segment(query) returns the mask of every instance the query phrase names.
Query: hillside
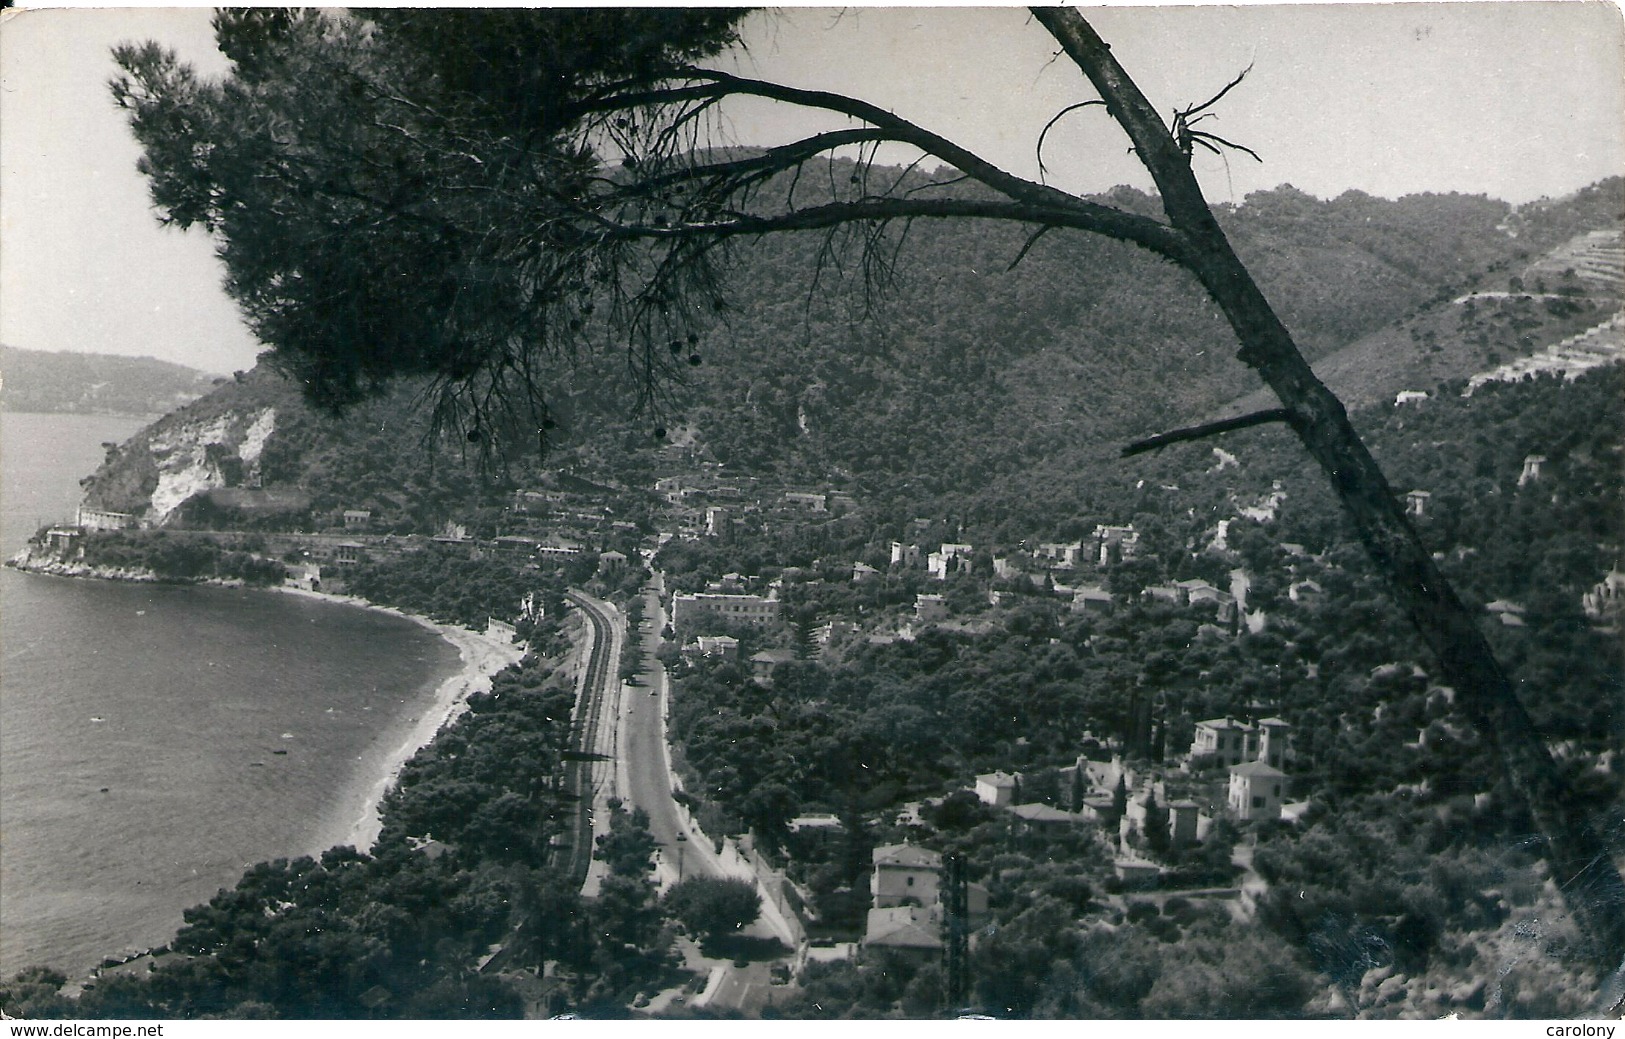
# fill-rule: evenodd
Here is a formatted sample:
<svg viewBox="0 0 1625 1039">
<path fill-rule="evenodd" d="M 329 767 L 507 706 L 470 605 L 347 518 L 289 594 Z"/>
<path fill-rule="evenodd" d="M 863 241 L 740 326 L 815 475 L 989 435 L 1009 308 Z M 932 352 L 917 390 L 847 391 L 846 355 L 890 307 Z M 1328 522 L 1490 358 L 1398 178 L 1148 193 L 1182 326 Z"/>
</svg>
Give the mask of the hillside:
<svg viewBox="0 0 1625 1039">
<path fill-rule="evenodd" d="M 737 302 L 674 412 L 698 454 L 737 468 L 817 481 L 842 472 L 903 510 L 930 505 L 974 520 L 986 501 L 1016 502 L 1059 519 L 1088 508 L 1101 485 L 1119 483 L 1118 447 L 1183 417 L 1207 414 L 1256 387 L 1256 376 L 1234 361 L 1234 338 L 1215 310 L 1184 276 L 1127 246 L 1086 236 L 1047 235 L 1011 270 L 1026 237 L 1006 227 L 919 222 L 897 240 L 890 291 L 871 297 L 862 263 L 818 263 L 819 238 L 774 237 L 743 252 Z M 1308 356 L 1376 377 L 1382 393 L 1466 377 L 1605 320 L 1618 303 L 1598 295 L 1526 305 L 1514 300 L 1443 306 L 1474 289 L 1499 287 L 1578 233 L 1620 226 L 1625 180 L 1615 179 L 1567 198 L 1518 209 L 1480 197 L 1426 194 L 1393 201 L 1352 193 L 1324 202 L 1287 187 L 1256 194 L 1219 215 Z M 1151 210 L 1154 199 L 1120 188 L 1107 200 L 1126 209 Z M 648 441 L 643 427 L 622 421 L 616 429 Z M 1407 367 L 1420 354 L 1427 367 Z"/>
<path fill-rule="evenodd" d="M 162 414 L 208 393 L 217 377 L 191 368 L 146 357 L 132 357 L 64 351 L 36 351 L 0 345 L 0 408 L 13 412 L 51 412 L 143 415 Z"/>
<path fill-rule="evenodd" d="M 696 359 L 658 414 L 635 410 L 623 345 L 604 328 L 548 392 L 559 425 L 546 459 L 520 459 L 500 478 L 484 479 L 467 468 L 462 444 L 425 445 L 423 419 L 407 386 L 340 422 L 313 414 L 273 375 L 257 371 L 159 425 L 110 461 L 89 485 L 92 503 L 176 521 L 228 518 L 259 523 L 294 522 L 303 509 L 369 508 L 390 531 L 432 531 L 448 519 L 494 503 L 501 488 L 538 479 L 543 468 L 637 486 L 688 457 L 787 482 L 838 483 L 862 496 L 875 515 L 950 515 L 956 522 L 1062 533 L 1088 512 L 1121 508 L 1124 491 L 1149 471 L 1144 460 L 1118 461 L 1121 444 L 1223 407 L 1255 386 L 1217 312 L 1181 273 L 1121 243 L 1078 235 L 1045 236 L 1012 268 L 1026 238 L 1018 229 L 954 221 L 891 228 L 883 271 L 811 234 L 778 236 L 742 245 L 736 256 L 731 304 L 694 348 Z M 1285 186 L 1220 211 L 1237 245 L 1313 359 L 1356 374 L 1354 404 L 1475 374 L 1603 321 L 1618 304 L 1597 291 L 1537 301 L 1490 297 L 1451 302 L 1474 290 L 1493 291 L 1578 235 L 1617 227 L 1623 179 L 1519 211 L 1484 197 L 1421 195 L 1393 201 L 1352 193 L 1324 202 Z M 1129 210 L 1155 207 L 1149 196 L 1118 188 L 1107 200 Z"/>
<path fill-rule="evenodd" d="M 1582 233 L 1539 256 L 1517 273 L 1480 281 L 1471 291 L 1432 303 L 1314 361 L 1315 373 L 1352 408 L 1394 400 L 1401 391 L 1434 393 L 1440 386 L 1493 377 L 1498 368 L 1513 366 L 1563 368 L 1561 363 L 1541 364 L 1527 359 L 1574 344 L 1597 353 L 1596 361 L 1619 351 L 1617 324 L 1625 282 L 1619 275 L 1620 233 L 1617 226 Z M 1222 410 L 1224 414 L 1240 414 L 1274 405 L 1274 399 L 1263 389 L 1240 398 Z"/>
<path fill-rule="evenodd" d="M 483 505 L 506 484 L 480 479 L 456 447 L 427 441 L 425 417 L 413 405 L 415 387 L 405 387 L 340 419 L 316 412 L 303 402 L 295 385 L 273 372 L 257 369 L 225 383 L 205 397 L 166 415 L 117 448 L 86 482 L 87 505 L 132 514 L 155 525 L 289 529 L 347 508 L 370 508 L 380 531 L 433 531 L 453 513 L 463 516 Z"/>
</svg>

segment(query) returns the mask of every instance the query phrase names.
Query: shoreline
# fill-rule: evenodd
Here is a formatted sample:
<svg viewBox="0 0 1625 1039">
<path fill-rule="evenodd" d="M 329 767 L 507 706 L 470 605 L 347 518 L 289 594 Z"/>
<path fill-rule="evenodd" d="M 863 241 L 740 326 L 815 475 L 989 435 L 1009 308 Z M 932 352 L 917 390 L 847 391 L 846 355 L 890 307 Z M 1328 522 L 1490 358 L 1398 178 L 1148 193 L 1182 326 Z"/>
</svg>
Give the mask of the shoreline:
<svg viewBox="0 0 1625 1039">
<path fill-rule="evenodd" d="M 523 646 L 500 642 L 465 627 L 442 623 L 393 607 L 379 605 L 359 597 L 314 591 L 290 586 L 269 586 L 264 590 L 328 603 L 372 610 L 409 620 L 432 632 L 458 651 L 461 667 L 439 683 L 430 706 L 419 715 L 403 742 L 386 756 L 381 774 L 367 789 L 366 797 L 355 813 L 346 812 L 351 821 L 339 840 L 320 842 L 324 846 L 312 852 L 318 855 L 329 847 L 347 845 L 369 855 L 381 831 L 380 809 L 384 798 L 412 756 L 432 742 L 440 731 L 465 711 L 469 696 L 490 690 L 492 675 L 522 658 L 526 651 Z"/>
<path fill-rule="evenodd" d="M 420 646 L 412 655 L 417 664 L 391 673 L 398 676 L 377 687 L 384 697 L 369 724 L 363 723 L 350 749 L 320 768 L 326 777 L 304 787 L 302 811 L 282 818 L 284 837 L 252 854 L 218 856 L 219 880 L 183 897 L 179 890 L 197 879 L 176 874 L 173 894 L 146 888 L 132 888 L 130 904 L 118 904 L 105 939 L 87 943 L 85 937 L 100 926 L 79 927 L 76 909 L 66 910 L 60 921 L 41 911 L 39 928 L 20 928 L 7 940 L 6 959 L 15 968 L 46 959 L 76 975 L 109 958 L 117 960 L 174 939 L 184 910 L 207 901 L 218 890 L 231 890 L 251 862 L 275 858 L 319 857 L 331 848 L 346 845 L 370 855 L 381 831 L 381 802 L 398 781 L 406 763 L 464 711 L 470 696 L 490 690 L 494 674 L 525 656 L 526 648 L 458 625 L 444 623 L 360 598 L 278 585 L 254 586 L 233 580 L 159 581 L 134 568 L 42 567 L 37 564 L 6 567 L 21 575 L 152 589 L 155 585 L 206 588 L 237 592 L 266 591 L 393 615 L 417 626 L 363 629 Z M 284 612 L 326 624 L 357 624 L 300 609 L 294 599 L 283 598 Z M 409 635 L 415 630 L 430 632 L 457 652 L 455 661 L 431 642 Z M 260 609 L 275 608 L 275 600 L 262 600 Z M 28 944 L 12 947 L 27 934 Z"/>
<path fill-rule="evenodd" d="M 151 571 L 34 559 L 31 546 L 4 561 L 5 566 L 26 573 L 68 579 L 107 580 L 124 583 L 168 583 L 252 589 L 375 611 L 408 620 L 430 631 L 459 652 L 460 667 L 440 682 L 427 709 L 419 714 L 404 741 L 384 758 L 382 774 L 368 786 L 366 796 L 358 803 L 346 797 L 347 790 L 335 791 L 335 816 L 343 811 L 343 830 L 327 825 L 314 839 L 310 854 L 319 855 L 330 847 L 348 845 L 369 854 L 381 831 L 380 807 L 385 796 L 394 785 L 408 759 L 432 742 L 441 730 L 462 713 L 470 696 L 490 689 L 492 675 L 522 658 L 527 650 L 523 646 L 500 642 L 468 628 L 437 622 L 426 617 L 355 596 L 309 590 L 285 584 L 249 586 L 240 581 L 213 579 L 167 582 Z"/>
</svg>

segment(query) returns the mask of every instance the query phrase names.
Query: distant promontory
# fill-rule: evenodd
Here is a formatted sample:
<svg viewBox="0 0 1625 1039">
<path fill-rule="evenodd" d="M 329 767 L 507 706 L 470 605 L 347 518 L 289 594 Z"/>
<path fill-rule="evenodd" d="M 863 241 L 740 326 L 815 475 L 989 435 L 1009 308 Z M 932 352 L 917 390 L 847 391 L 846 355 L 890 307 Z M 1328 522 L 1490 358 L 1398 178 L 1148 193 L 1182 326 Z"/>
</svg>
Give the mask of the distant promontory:
<svg viewBox="0 0 1625 1039">
<path fill-rule="evenodd" d="M 75 352 L 27 350 L 0 344 L 0 408 L 10 412 L 151 415 L 167 413 L 208 393 L 220 377 L 180 365 L 151 358 Z"/>
</svg>

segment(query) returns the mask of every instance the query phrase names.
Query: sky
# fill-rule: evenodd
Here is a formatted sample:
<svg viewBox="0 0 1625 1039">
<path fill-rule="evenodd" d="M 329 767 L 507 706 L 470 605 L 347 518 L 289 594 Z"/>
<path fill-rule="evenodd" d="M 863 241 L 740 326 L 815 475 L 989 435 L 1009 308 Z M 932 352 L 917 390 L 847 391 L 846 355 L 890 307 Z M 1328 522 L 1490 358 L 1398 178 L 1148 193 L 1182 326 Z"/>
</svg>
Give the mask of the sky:
<svg viewBox="0 0 1625 1039">
<path fill-rule="evenodd" d="M 1515 203 L 1561 195 L 1625 169 L 1625 23 L 1612 3 L 1523 1 L 1508 3 L 1182 7 L 1123 7 L 1088 11 L 1091 21 L 1150 99 L 1165 113 L 1208 99 L 1245 67 L 1253 69 L 1203 127 L 1251 148 L 1263 157 L 1198 155 L 1196 170 L 1211 201 L 1240 203 L 1247 193 L 1285 183 L 1324 198 L 1352 189 L 1387 197 L 1425 191 L 1485 194 Z M 0 28 L 0 341 L 15 347 L 153 356 L 222 374 L 251 366 L 259 349 L 221 288 L 222 270 L 205 235 L 159 228 L 136 162 L 139 152 L 108 92 L 111 45 L 126 40 L 156 38 L 210 74 L 226 68 L 213 46 L 207 8 L 73 8 L 11 12 Z M 789 8 L 749 18 L 743 51 L 718 60 L 733 72 L 862 96 L 969 147 L 1013 173 L 1038 178 L 1034 142 L 1052 115 L 1094 93 L 1038 26 L 1019 8 Z M 1071 191 L 1099 192 L 1122 182 L 1149 189 L 1149 178 L 1132 161 L 1125 138 L 1096 107 L 1068 114 L 1047 136 L 1044 157 L 1048 181 Z M 739 143 L 772 144 L 829 124 L 755 101 L 730 110 L 725 129 Z"/>
</svg>

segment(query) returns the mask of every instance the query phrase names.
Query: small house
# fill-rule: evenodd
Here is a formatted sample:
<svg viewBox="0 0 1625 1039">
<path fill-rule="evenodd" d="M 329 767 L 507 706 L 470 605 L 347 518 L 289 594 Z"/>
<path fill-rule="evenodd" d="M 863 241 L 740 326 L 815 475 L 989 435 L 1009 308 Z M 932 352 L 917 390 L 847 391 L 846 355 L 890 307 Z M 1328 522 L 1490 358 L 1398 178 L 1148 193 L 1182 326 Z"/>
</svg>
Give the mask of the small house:
<svg viewBox="0 0 1625 1039">
<path fill-rule="evenodd" d="M 884 948 L 932 959 L 940 954 L 943 947 L 941 921 L 936 907 L 897 906 L 886 908 L 873 908 L 868 911 L 863 944 L 865 948 Z"/>
<path fill-rule="evenodd" d="M 1155 887 L 1161 878 L 1162 867 L 1155 863 L 1141 859 L 1122 858 L 1114 861 L 1114 870 L 1117 878 L 1126 887 L 1140 889 Z"/>
<path fill-rule="evenodd" d="M 1278 819 L 1285 794 L 1286 774 L 1263 761 L 1254 761 L 1231 767 L 1227 803 L 1232 815 L 1240 821 Z"/>
<path fill-rule="evenodd" d="M 46 533 L 45 544 L 47 551 L 57 560 L 66 561 L 83 557 L 83 531 L 76 527 L 59 527 L 49 528 Z"/>
<path fill-rule="evenodd" d="M 1196 802 L 1188 799 L 1175 800 L 1168 805 L 1168 826 L 1170 842 L 1174 847 L 1199 843 L 1206 834 L 1210 820 L 1202 814 L 1200 807 Z"/>
<path fill-rule="evenodd" d="M 1094 811 L 1069 812 L 1041 803 L 1028 803 L 1009 806 L 1009 812 L 1021 819 L 1031 828 L 1066 827 L 1097 820 L 1097 815 Z"/>
<path fill-rule="evenodd" d="M 1191 757 L 1211 756 L 1224 765 L 1238 764 L 1249 759 L 1249 737 L 1252 733 L 1252 727 L 1228 717 L 1196 721 L 1194 737 L 1189 752 Z"/>
<path fill-rule="evenodd" d="M 709 657 L 716 657 L 726 660 L 737 659 L 739 654 L 739 643 L 736 638 L 725 636 L 703 636 L 696 638 L 695 649 L 699 654 Z"/>
<path fill-rule="evenodd" d="M 1113 599 L 1110 593 L 1096 585 L 1084 585 L 1076 588 L 1072 596 L 1071 610 L 1075 612 L 1090 613 L 1107 613 L 1113 609 Z"/>
<path fill-rule="evenodd" d="M 908 844 L 877 847 L 872 856 L 871 892 L 875 908 L 890 908 L 904 906 L 932 907 L 938 904 L 942 863 L 940 854 L 931 850 Z"/>
<path fill-rule="evenodd" d="M 362 544 L 352 541 L 338 542 L 334 547 L 334 559 L 337 564 L 343 566 L 354 565 L 362 561 L 364 549 Z"/>
<path fill-rule="evenodd" d="M 792 663 L 796 660 L 795 651 L 787 649 L 771 649 L 758 652 L 750 658 L 753 679 L 764 684 L 771 684 L 774 669 L 782 665 Z"/>
<path fill-rule="evenodd" d="M 1021 781 L 1020 773 L 1009 774 L 999 770 L 994 773 L 976 776 L 974 791 L 979 800 L 994 807 L 1006 807 L 1014 804 L 1019 793 Z"/>
</svg>

